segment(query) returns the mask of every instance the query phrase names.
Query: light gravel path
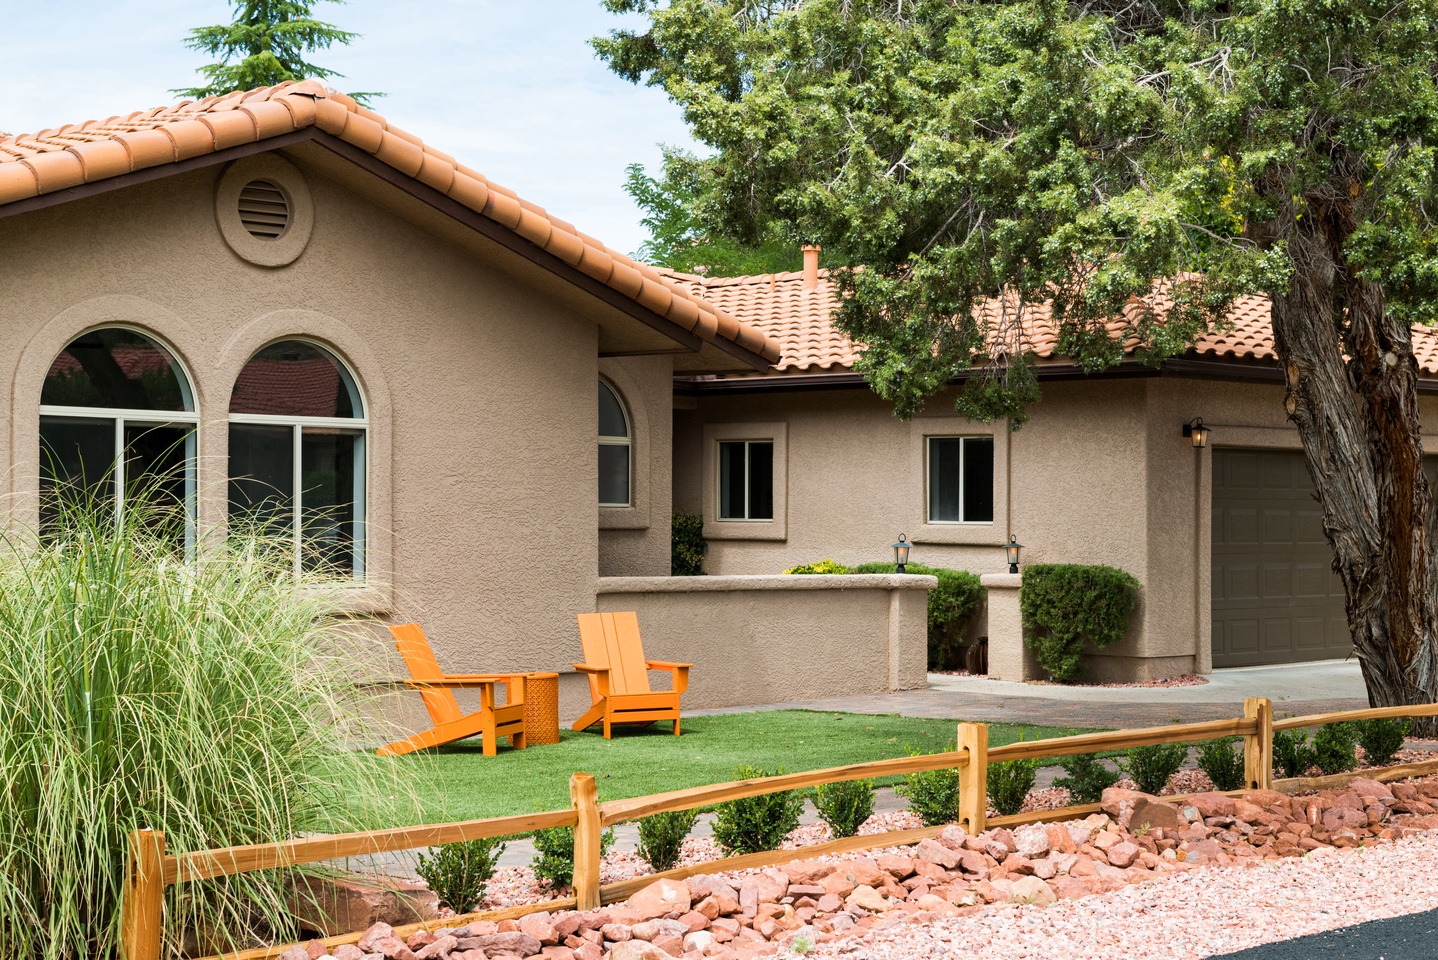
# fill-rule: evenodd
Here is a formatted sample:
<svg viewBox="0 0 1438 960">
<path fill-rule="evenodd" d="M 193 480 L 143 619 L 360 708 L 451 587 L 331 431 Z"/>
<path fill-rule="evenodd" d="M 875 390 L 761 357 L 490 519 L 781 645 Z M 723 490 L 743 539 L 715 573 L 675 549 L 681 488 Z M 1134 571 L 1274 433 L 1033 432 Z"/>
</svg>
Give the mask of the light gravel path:
<svg viewBox="0 0 1438 960">
<path fill-rule="evenodd" d="M 1048 907 L 1002 907 L 971 916 L 919 925 L 899 924 L 863 936 L 821 944 L 812 956 L 870 960 L 912 960 L 951 957 L 978 960 L 1195 960 L 1332 929 L 1438 908 L 1438 832 L 1366 848 L 1318 850 L 1307 857 L 1260 862 L 1253 866 L 1201 869 L 1105 894 L 1058 902 Z"/>
</svg>

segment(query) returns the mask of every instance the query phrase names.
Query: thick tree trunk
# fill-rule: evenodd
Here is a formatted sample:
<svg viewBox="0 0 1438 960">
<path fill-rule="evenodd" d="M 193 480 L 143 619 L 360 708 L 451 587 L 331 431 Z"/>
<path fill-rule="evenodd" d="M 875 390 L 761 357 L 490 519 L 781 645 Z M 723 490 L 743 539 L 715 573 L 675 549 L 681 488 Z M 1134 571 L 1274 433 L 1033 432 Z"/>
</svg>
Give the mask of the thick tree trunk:
<svg viewBox="0 0 1438 960">
<path fill-rule="evenodd" d="M 1432 555 L 1435 514 L 1424 469 L 1417 401 L 1417 369 L 1407 326 L 1386 315 L 1381 290 L 1345 268 L 1341 249 L 1350 229 L 1344 204 L 1324 205 L 1311 199 L 1305 216 L 1296 218 L 1286 241 L 1295 268 L 1289 291 L 1271 298 L 1275 348 L 1286 374 L 1288 416 L 1296 423 L 1322 508 L 1325 532 L 1335 554 L 1334 567 L 1345 589 L 1348 625 L 1372 706 L 1435 702 L 1438 686 L 1435 654 L 1438 650 L 1438 589 Z"/>
</svg>

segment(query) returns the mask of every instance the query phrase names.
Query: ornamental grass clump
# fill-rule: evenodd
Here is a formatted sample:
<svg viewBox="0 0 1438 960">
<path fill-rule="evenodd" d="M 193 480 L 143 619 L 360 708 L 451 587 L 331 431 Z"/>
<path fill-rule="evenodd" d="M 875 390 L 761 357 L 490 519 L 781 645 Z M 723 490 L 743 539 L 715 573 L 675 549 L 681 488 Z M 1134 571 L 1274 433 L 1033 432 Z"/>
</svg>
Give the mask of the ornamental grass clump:
<svg viewBox="0 0 1438 960">
<path fill-rule="evenodd" d="M 119 909 L 130 832 L 145 827 L 165 832 L 169 853 L 276 841 L 311 832 L 351 830 L 398 813 L 375 808 L 373 798 L 401 795 L 383 769 L 345 746 L 372 733 L 357 722 L 350 664 L 363 659 L 363 639 L 338 632 L 319 593 L 300 589 L 272 549 L 233 537 L 227 546 L 200 544 L 193 562 L 138 505 L 128 505 L 124 525 L 69 510 L 48 521 L 43 544 L 23 533 L 0 534 L 0 826 L 0 940 L 7 958 L 51 960 L 118 957 Z M 166 891 L 165 941 L 173 947 L 199 930 L 202 953 L 291 936 L 286 871 L 269 871 L 171 886 Z"/>
</svg>

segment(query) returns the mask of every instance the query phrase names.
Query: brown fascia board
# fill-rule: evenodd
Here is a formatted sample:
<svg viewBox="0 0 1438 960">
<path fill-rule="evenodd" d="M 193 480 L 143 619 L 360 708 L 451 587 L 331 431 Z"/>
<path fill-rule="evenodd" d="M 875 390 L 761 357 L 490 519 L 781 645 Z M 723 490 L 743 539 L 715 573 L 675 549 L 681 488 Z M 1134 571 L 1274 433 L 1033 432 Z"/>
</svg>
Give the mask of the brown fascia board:
<svg viewBox="0 0 1438 960">
<path fill-rule="evenodd" d="M 455 220 L 665 336 L 692 353 L 700 353 L 706 341 L 575 268 L 502 225 L 389 166 L 367 152 L 313 126 L 179 162 L 160 165 L 0 206 L 0 219 L 216 165 L 308 141 L 325 148 Z M 770 370 L 768 361 L 722 338 L 708 344 L 759 372 Z"/>
<path fill-rule="evenodd" d="M 1282 384 L 1285 378 L 1278 367 L 1263 361 L 1249 362 L 1184 357 L 1169 359 L 1158 368 L 1133 360 L 1126 360 L 1107 371 L 1087 373 L 1074 363 L 1039 363 L 1036 372 L 1040 381 L 1102 380 L 1168 377 Z M 727 378 L 675 377 L 674 394 L 692 396 L 783 392 L 808 390 L 867 389 L 868 385 L 861 374 L 846 370 L 838 373 L 773 375 L 765 377 L 739 377 Z M 1438 378 L 1419 377 L 1418 388 L 1419 393 L 1438 393 Z M 961 385 L 968 376 L 958 376 L 951 381 L 951 385 Z"/>
</svg>

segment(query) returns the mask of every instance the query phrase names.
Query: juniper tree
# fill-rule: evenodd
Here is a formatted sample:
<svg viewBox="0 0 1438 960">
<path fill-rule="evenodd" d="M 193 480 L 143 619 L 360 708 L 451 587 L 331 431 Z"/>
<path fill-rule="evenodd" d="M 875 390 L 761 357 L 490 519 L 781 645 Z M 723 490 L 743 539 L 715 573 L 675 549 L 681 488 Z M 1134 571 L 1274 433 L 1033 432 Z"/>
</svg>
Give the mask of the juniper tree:
<svg viewBox="0 0 1438 960">
<path fill-rule="evenodd" d="M 1019 0 L 604 0 L 611 12 L 644 15 L 647 25 L 594 40 L 598 53 L 620 76 L 661 87 L 681 106 L 692 133 L 713 151 L 691 171 L 710 232 L 746 243 L 773 233 L 843 248 L 859 270 L 842 275 L 838 326 L 864 347 L 857 366 L 905 418 L 962 375 L 959 413 L 1021 424 L 1038 388 L 1020 337 L 1020 317 L 1036 303 L 1051 300 L 1062 352 L 1092 373 L 1116 364 L 1131 334 L 1143 359 L 1157 363 L 1221 324 L 1227 307 L 1242 293 L 1270 297 L 1275 347 L 1287 383 L 1282 402 L 1299 433 L 1345 593 L 1350 632 L 1374 705 L 1438 700 L 1438 579 L 1434 503 L 1423 471 L 1412 325 L 1433 323 L 1438 300 L 1433 214 L 1438 208 L 1438 0 Z M 1003 293 L 1004 308 L 993 322 L 979 322 L 974 307 Z M 1172 306 L 1158 310 L 1155 284 L 1172 296 Z M 1129 327 L 1118 338 L 1104 325 L 1117 317 Z"/>
</svg>

